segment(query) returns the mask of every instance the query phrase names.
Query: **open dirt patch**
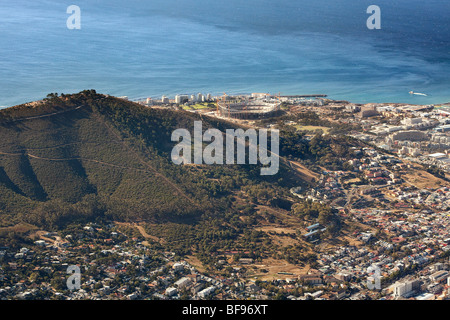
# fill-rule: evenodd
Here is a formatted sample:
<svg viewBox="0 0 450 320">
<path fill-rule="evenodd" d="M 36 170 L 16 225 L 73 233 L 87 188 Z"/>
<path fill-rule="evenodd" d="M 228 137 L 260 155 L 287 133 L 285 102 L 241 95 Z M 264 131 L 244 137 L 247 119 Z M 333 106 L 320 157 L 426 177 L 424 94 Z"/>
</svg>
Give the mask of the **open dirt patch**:
<svg viewBox="0 0 450 320">
<path fill-rule="evenodd" d="M 165 242 L 165 240 L 152 235 L 148 234 L 143 226 L 136 223 L 116 222 L 115 223 L 120 226 L 124 226 L 136 228 L 139 232 L 145 239 L 149 239 L 159 243 L 162 244 L 166 243 Z M 150 242 L 146 241 L 145 245 L 149 245 L 149 243 Z"/>
<path fill-rule="evenodd" d="M 320 176 L 316 173 L 310 170 L 300 163 L 296 161 L 291 160 L 287 160 L 291 168 L 297 172 L 302 179 L 310 183 L 314 180 L 316 181 L 319 177 Z"/>
<path fill-rule="evenodd" d="M 406 181 L 420 189 L 425 188 L 437 188 L 447 186 L 449 186 L 449 183 L 427 172 L 422 170 L 419 170 L 414 172 L 403 174 L 401 177 Z"/>
<path fill-rule="evenodd" d="M 38 230 L 39 229 L 35 226 L 27 223 L 21 222 L 13 226 L 4 227 L 0 227 L 0 233 L 7 233 L 11 232 L 16 233 L 26 233 L 32 231 Z"/>
<path fill-rule="evenodd" d="M 200 272 L 205 272 L 205 268 L 201 262 L 197 257 L 190 255 L 191 256 L 186 256 L 185 259 L 189 264 L 193 266 Z"/>
<path fill-rule="evenodd" d="M 262 259 L 262 262 L 246 266 L 247 270 L 254 266 L 258 268 L 255 272 L 250 278 L 256 278 L 263 281 L 268 280 L 282 279 L 291 278 L 296 278 L 302 274 L 306 274 L 309 269 L 308 265 L 303 266 L 299 265 L 295 265 L 287 262 L 283 260 L 276 260 L 272 258 Z M 265 273 L 260 270 L 266 269 L 268 272 Z"/>
</svg>

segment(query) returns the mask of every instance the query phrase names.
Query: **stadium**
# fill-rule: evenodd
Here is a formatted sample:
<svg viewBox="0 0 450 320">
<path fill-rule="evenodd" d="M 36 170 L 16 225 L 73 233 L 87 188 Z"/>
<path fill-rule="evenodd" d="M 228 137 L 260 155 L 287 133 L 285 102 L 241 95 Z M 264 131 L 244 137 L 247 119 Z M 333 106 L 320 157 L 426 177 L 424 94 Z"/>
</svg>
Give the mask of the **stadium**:
<svg viewBox="0 0 450 320">
<path fill-rule="evenodd" d="M 278 100 L 274 101 L 258 100 L 248 100 L 246 101 L 237 102 L 235 101 L 219 101 L 217 104 L 217 111 L 220 116 L 233 119 L 248 120 L 255 119 L 259 119 L 271 117 L 278 115 L 280 112 L 280 104 L 281 104 Z"/>
</svg>

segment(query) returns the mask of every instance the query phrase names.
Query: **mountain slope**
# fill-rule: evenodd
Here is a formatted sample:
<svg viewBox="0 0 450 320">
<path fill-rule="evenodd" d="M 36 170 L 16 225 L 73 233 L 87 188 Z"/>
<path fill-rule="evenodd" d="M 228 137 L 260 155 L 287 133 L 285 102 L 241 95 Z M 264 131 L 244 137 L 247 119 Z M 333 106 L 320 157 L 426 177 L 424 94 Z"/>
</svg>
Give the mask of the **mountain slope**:
<svg viewBox="0 0 450 320">
<path fill-rule="evenodd" d="M 0 111 L 0 194 L 0 208 L 3 221 L 24 220 L 33 223 L 53 227 L 58 227 L 75 220 L 94 219 L 106 217 L 118 220 L 148 220 L 194 219 L 213 212 L 218 213 L 225 210 L 232 194 L 244 186 L 271 190 L 274 196 L 283 195 L 287 189 L 280 187 L 278 182 L 281 177 L 293 178 L 292 174 L 287 174 L 288 167 L 282 164 L 279 175 L 260 177 L 258 166 L 241 165 L 237 166 L 178 166 L 171 163 L 170 152 L 175 143 L 171 141 L 171 133 L 177 128 L 193 128 L 193 121 L 202 120 L 204 128 L 213 127 L 223 131 L 236 125 L 210 118 L 203 118 L 190 112 L 163 110 L 146 108 L 131 102 L 98 94 L 91 90 L 72 95 L 52 95 L 43 102 L 18 106 Z M 303 183 L 297 179 L 296 184 Z"/>
</svg>

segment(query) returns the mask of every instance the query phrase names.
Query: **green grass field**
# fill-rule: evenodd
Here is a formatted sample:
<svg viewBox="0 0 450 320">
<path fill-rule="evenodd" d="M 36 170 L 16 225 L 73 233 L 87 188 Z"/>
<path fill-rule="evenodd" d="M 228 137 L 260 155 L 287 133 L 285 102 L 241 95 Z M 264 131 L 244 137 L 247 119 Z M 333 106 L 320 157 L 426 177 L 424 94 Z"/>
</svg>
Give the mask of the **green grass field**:
<svg viewBox="0 0 450 320">
<path fill-rule="evenodd" d="M 183 106 L 182 108 L 185 110 L 198 110 L 210 108 L 208 107 L 208 103 L 204 102 L 205 103 L 199 103 L 194 105 L 188 106 Z"/>
<path fill-rule="evenodd" d="M 329 132 L 330 128 L 321 126 L 313 126 L 295 125 L 295 128 L 300 131 L 313 131 L 321 129 L 326 135 Z"/>
</svg>

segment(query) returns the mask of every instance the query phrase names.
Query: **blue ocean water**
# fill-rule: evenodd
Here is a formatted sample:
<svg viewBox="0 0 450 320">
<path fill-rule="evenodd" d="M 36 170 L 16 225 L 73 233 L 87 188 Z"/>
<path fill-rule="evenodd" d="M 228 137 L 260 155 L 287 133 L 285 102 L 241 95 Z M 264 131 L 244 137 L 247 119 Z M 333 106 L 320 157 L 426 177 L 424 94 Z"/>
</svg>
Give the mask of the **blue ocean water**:
<svg viewBox="0 0 450 320">
<path fill-rule="evenodd" d="M 131 98 L 173 96 L 178 93 L 235 93 L 266 92 L 286 94 L 326 94 L 335 99 L 344 99 L 356 102 L 399 102 L 425 104 L 450 102 L 450 2 L 438 0 L 280 0 L 276 1 L 260 0 L 154 0 L 150 1 L 86 0 L 17 0 L 0 3 L 0 106 L 9 106 L 43 98 L 49 92 L 70 93 L 92 88 L 100 92 L 119 96 L 126 95 Z M 81 30 L 70 30 L 66 28 L 67 7 L 74 4 L 81 8 Z M 367 30 L 367 7 L 374 4 L 381 8 L 381 30 Z M 410 90 L 426 93 L 427 97 L 409 95 Z"/>
</svg>

